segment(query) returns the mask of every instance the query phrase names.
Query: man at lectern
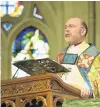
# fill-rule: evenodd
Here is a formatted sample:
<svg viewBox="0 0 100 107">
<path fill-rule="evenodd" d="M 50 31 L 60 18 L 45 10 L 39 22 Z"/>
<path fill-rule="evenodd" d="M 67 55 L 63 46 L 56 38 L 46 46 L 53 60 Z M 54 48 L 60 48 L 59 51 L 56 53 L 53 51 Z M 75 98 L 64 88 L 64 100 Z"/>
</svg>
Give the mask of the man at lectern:
<svg viewBox="0 0 100 107">
<path fill-rule="evenodd" d="M 65 82 L 71 85 L 80 89 L 81 91 L 81 97 L 86 98 L 93 97 L 97 95 L 99 95 L 100 97 L 100 53 L 94 45 L 90 43 L 89 44 L 85 42 L 87 31 L 88 33 L 88 28 L 86 24 L 82 19 L 78 18 L 72 18 L 68 20 L 65 25 L 65 38 L 66 42 L 70 45 L 68 47 L 64 49 L 64 51 L 57 56 L 57 62 L 61 64 L 67 68 L 71 70 L 71 72 L 67 73 L 63 73 L 61 76 L 61 77 L 63 80 Z"/>
</svg>

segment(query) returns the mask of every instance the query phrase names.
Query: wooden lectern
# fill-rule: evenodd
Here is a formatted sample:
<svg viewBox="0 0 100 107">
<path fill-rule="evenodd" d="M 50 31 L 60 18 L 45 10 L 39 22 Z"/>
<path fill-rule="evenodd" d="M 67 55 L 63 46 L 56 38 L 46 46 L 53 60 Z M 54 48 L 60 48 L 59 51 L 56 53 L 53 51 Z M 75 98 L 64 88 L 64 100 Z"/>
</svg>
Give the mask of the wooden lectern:
<svg viewBox="0 0 100 107">
<path fill-rule="evenodd" d="M 64 83 L 58 75 L 57 73 L 58 65 L 57 63 L 50 60 L 50 59 L 47 59 L 39 61 L 38 59 L 39 63 L 42 62 L 43 65 L 42 67 L 41 63 L 39 66 L 41 65 L 42 69 L 41 70 L 42 73 L 36 73 L 36 75 L 29 76 L 20 78 L 16 78 L 7 80 L 3 80 L 2 82 L 1 93 L 2 103 L 1 107 L 62 107 L 62 102 L 64 98 L 80 98 L 80 90 L 76 88 L 71 86 L 68 84 Z M 66 69 L 59 65 L 59 67 L 60 71 L 58 70 L 60 73 L 62 70 L 62 69 L 67 72 Z M 21 65 L 25 66 L 27 65 L 23 65 L 24 62 L 24 64 L 28 61 L 25 61 L 19 64 L 21 68 Z M 29 66 L 28 64 L 29 69 L 33 69 L 31 65 L 30 63 Z M 53 67 L 53 68 L 50 66 L 51 61 L 53 64 L 53 65 L 51 64 Z M 46 60 L 48 64 L 48 65 L 44 63 Z M 51 67 L 51 71 L 51 74 L 48 70 L 50 70 Z M 47 70 L 44 68 L 46 67 L 48 68 Z M 34 69 L 38 70 L 38 68 L 36 68 Z M 33 62 L 35 63 L 36 62 L 37 64 L 37 61 Z M 52 71 L 54 69 L 56 71 Z M 45 73 L 44 70 L 46 70 L 46 71 Z M 34 65 L 37 66 L 37 65 L 38 64 Z M 34 70 L 33 75 L 35 71 Z M 33 73 L 31 72 L 30 72 L 31 74 Z M 52 72 L 56 72 L 54 73 L 52 73 Z M 24 69 L 26 69 L 25 67 Z M 54 67 L 55 66 L 55 69 Z M 39 69 L 40 71 L 40 68 Z"/>
</svg>

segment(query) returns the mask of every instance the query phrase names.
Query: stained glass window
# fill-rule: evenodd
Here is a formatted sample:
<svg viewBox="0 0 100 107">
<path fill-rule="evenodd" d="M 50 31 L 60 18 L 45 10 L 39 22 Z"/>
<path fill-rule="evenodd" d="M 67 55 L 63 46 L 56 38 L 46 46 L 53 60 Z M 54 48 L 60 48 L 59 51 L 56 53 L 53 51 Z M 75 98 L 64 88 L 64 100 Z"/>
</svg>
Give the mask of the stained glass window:
<svg viewBox="0 0 100 107">
<path fill-rule="evenodd" d="M 8 15 L 12 17 L 18 17 L 22 14 L 24 7 L 21 3 L 20 1 L 0 1 L 0 17 L 7 16 Z"/>
<path fill-rule="evenodd" d="M 33 11 L 33 16 L 39 19 L 43 19 L 43 16 L 42 16 L 40 11 L 37 5 L 35 3 Z"/>
<path fill-rule="evenodd" d="M 11 29 L 12 25 L 11 23 L 4 23 L 3 26 L 6 31 L 9 31 Z"/>
<path fill-rule="evenodd" d="M 16 38 L 13 44 L 12 49 L 13 56 L 12 61 L 13 62 L 21 60 L 32 59 L 38 59 L 45 58 L 49 57 L 49 47 L 48 42 L 45 36 L 40 30 L 33 27 L 30 27 L 26 28 L 21 32 L 19 34 Z M 13 76 L 15 71 L 16 73 L 17 68 L 12 67 L 15 69 L 12 69 L 13 74 Z"/>
</svg>

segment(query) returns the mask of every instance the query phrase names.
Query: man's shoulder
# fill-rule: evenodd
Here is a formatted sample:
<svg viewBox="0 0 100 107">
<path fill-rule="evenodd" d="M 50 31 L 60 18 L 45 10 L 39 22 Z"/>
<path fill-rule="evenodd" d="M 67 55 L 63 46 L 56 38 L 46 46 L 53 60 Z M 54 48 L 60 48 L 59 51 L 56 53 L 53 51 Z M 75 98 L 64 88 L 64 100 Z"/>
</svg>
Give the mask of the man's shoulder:
<svg viewBox="0 0 100 107">
<path fill-rule="evenodd" d="M 96 55 L 100 54 L 100 52 L 96 47 L 94 44 L 90 43 L 89 42 L 89 47 L 87 48 L 85 52 L 87 53 L 91 53 L 92 55 Z"/>
</svg>

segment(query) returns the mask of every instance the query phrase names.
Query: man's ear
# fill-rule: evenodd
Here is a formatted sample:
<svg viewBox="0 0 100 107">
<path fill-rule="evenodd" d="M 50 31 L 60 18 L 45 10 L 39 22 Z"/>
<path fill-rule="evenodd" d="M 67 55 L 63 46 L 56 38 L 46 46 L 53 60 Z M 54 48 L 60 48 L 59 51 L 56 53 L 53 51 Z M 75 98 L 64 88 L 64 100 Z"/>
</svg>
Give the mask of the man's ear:
<svg viewBox="0 0 100 107">
<path fill-rule="evenodd" d="M 86 29 L 82 27 L 81 30 L 81 35 L 85 35 L 86 31 Z"/>
</svg>

